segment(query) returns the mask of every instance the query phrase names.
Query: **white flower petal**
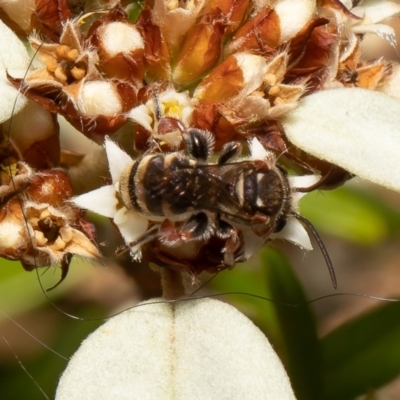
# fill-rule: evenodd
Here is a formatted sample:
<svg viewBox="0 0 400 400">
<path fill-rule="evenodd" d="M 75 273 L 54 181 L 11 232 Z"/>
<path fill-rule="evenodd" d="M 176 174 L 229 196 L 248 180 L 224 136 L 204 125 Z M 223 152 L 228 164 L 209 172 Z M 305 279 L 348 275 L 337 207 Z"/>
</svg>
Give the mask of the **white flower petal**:
<svg viewBox="0 0 400 400">
<path fill-rule="evenodd" d="M 148 228 L 148 219 L 141 215 L 131 210 L 130 210 L 125 213 L 125 218 L 121 220 L 120 215 L 116 215 L 118 218 L 114 220 L 122 236 L 127 244 L 138 239 L 141 235 L 145 233 Z M 131 248 L 131 254 L 139 250 L 140 250 L 141 245 L 136 248 Z"/>
<path fill-rule="evenodd" d="M 234 55 L 238 65 L 240 68 L 243 75 L 243 88 L 240 92 L 240 96 L 244 96 L 248 95 L 253 92 L 260 87 L 263 81 L 268 67 L 265 58 L 260 56 L 248 53 L 242 52 Z"/>
<path fill-rule="evenodd" d="M 377 35 L 385 39 L 388 43 L 394 47 L 396 47 L 397 42 L 396 41 L 396 37 L 395 32 L 393 28 L 387 25 L 383 24 L 372 24 L 370 25 L 355 25 L 352 29 L 354 33 L 364 34 L 367 33 L 372 33 Z"/>
<path fill-rule="evenodd" d="M 344 88 L 324 91 L 308 96 L 302 100 L 297 108 L 282 119 L 285 133 L 290 141 L 298 147 L 318 158 L 326 160 L 343 168 L 356 175 L 400 192 L 400 165 L 399 160 L 400 138 L 400 101 L 382 93 L 358 88 Z"/>
<path fill-rule="evenodd" d="M 121 207 L 123 208 L 118 209 L 114 216 L 113 220 L 116 225 L 118 225 L 124 223 L 127 219 L 127 211 L 126 207 Z"/>
<path fill-rule="evenodd" d="M 148 304 L 163 299 L 155 299 L 142 306 L 125 312 L 111 319 L 86 339 L 72 358 L 60 381 L 56 396 L 56 400 L 97 399 L 186 400 L 218 400 L 222 399 L 237 400 L 295 400 L 287 374 L 272 347 L 261 331 L 247 318 L 233 307 L 217 300 L 206 299 L 174 303 Z"/>
<path fill-rule="evenodd" d="M 271 235 L 271 239 L 281 239 L 289 241 L 294 244 L 299 246 L 304 250 L 311 250 L 313 249 L 308 233 L 302 224 L 295 218 L 291 217 L 288 220 L 284 228 L 280 232 Z"/>
<path fill-rule="evenodd" d="M 83 194 L 72 199 L 71 202 L 77 206 L 81 208 L 86 209 L 107 217 L 112 218 L 116 215 L 116 209 L 118 202 L 115 193 L 115 189 L 113 185 L 107 185 L 93 191 Z"/>
<path fill-rule="evenodd" d="M 293 176 L 289 176 L 289 182 L 291 187 L 294 188 L 306 188 L 313 185 L 318 182 L 321 178 L 321 176 L 320 175 L 312 174 L 314 175 Z"/>
<path fill-rule="evenodd" d="M 175 89 L 171 88 L 167 88 L 166 90 L 160 93 L 159 98 L 160 102 L 163 103 L 174 102 L 178 103 L 181 107 L 182 108 L 187 107 L 191 107 L 190 101 L 190 97 L 189 97 L 187 92 L 177 92 Z"/>
<path fill-rule="evenodd" d="M 109 167 L 112 179 L 114 184 L 118 182 L 123 171 L 128 165 L 133 163 L 132 158 L 126 153 L 114 142 L 107 137 L 104 144 L 106 150 L 107 158 L 109 163 Z"/>
<path fill-rule="evenodd" d="M 301 188 L 307 188 L 314 185 L 315 184 L 321 179 L 321 175 L 306 175 L 302 176 L 290 176 L 288 177 L 289 181 L 289 184 L 292 189 Z M 292 191 L 292 204 L 293 204 L 295 208 L 297 204 L 300 199 L 308 193 L 306 192 L 298 192 L 294 191 L 293 193 Z"/>
<path fill-rule="evenodd" d="M 262 145 L 257 138 L 253 138 L 249 140 L 249 147 L 252 159 L 257 160 L 263 160 L 268 157 L 269 153 L 267 151 Z"/>
<path fill-rule="evenodd" d="M 193 108 L 191 104 L 191 100 L 187 91 L 179 93 L 175 89 L 169 88 L 165 91 L 159 94 L 159 99 L 163 116 L 173 117 L 179 119 L 185 126 L 189 126 L 192 120 Z M 151 109 L 155 110 L 154 109 L 154 103 L 151 99 Z"/>
<path fill-rule="evenodd" d="M 364 1 L 358 6 L 351 9 L 351 12 L 358 16 L 367 18 L 370 23 L 376 23 L 400 13 L 400 5 L 392 1 L 372 0 Z"/>
<path fill-rule="evenodd" d="M 146 105 L 141 105 L 136 107 L 129 111 L 127 115 L 127 117 L 145 128 L 147 130 L 151 132 L 152 130 L 153 117 L 149 114 L 150 111 Z"/>
<path fill-rule="evenodd" d="M 153 133 L 153 138 L 166 142 L 167 144 L 173 148 L 178 149 L 183 140 L 181 131 L 177 130 L 163 134 L 157 134 Z"/>
<path fill-rule="evenodd" d="M 251 228 L 241 227 L 243 226 L 239 227 L 241 228 L 243 236 L 243 241 L 245 246 L 244 251 L 244 260 L 247 260 L 255 254 L 265 245 L 266 241 L 266 239 L 259 236 L 255 234 L 253 230 Z"/>
<path fill-rule="evenodd" d="M 252 121 L 258 121 L 267 119 L 270 117 L 271 107 L 269 100 L 258 96 L 250 96 L 238 98 L 233 99 L 230 103 L 231 109 L 225 113 L 223 109 L 221 113 L 225 116 L 224 117 L 229 121 L 233 123 L 237 122 L 237 119 L 244 118 L 244 119 L 251 115 Z"/>
<path fill-rule="evenodd" d="M 398 64 L 392 66 L 392 71 L 391 76 L 387 78 L 382 86 L 378 89 L 386 94 L 400 99 L 400 65 Z"/>
</svg>

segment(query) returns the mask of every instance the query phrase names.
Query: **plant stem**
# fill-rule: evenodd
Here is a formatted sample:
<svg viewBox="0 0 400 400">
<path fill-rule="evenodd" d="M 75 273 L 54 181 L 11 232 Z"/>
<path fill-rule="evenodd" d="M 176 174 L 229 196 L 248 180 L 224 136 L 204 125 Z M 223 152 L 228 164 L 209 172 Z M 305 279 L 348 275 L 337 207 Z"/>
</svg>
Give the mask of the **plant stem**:
<svg viewBox="0 0 400 400">
<path fill-rule="evenodd" d="M 163 298 L 170 300 L 175 300 L 185 295 L 185 289 L 183 284 L 181 272 L 166 268 L 159 268 L 158 270 L 161 275 L 161 283 L 163 291 Z"/>
</svg>

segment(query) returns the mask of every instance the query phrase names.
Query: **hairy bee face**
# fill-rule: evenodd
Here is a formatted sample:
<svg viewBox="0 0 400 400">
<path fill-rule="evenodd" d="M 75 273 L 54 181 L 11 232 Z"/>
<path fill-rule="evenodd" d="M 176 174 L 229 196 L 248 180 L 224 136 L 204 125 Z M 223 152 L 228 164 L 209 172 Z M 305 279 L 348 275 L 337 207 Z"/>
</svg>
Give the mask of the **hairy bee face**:
<svg viewBox="0 0 400 400">
<path fill-rule="evenodd" d="M 235 190 L 233 197 L 241 207 L 242 211 L 251 216 L 250 220 L 242 219 L 244 224 L 252 226 L 263 225 L 264 235 L 275 231 L 275 224 L 281 217 L 285 218 L 286 214 L 290 211 L 290 189 L 287 177 L 280 170 L 265 163 L 257 162 L 256 167 L 253 162 L 249 162 L 248 165 L 242 165 L 242 170 L 233 176 L 233 185 Z M 240 214 L 232 218 L 240 222 Z"/>
</svg>

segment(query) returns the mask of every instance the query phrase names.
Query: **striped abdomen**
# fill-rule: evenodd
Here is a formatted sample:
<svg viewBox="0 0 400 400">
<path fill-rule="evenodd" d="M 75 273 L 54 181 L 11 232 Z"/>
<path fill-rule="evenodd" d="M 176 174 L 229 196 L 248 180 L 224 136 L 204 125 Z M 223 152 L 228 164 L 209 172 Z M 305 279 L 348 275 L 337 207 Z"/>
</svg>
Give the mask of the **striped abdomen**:
<svg viewBox="0 0 400 400">
<path fill-rule="evenodd" d="M 210 185 L 210 175 L 198 165 L 195 161 L 190 159 L 177 152 L 165 155 L 147 155 L 137 161 L 123 172 L 120 183 L 121 195 L 126 206 L 146 215 L 171 217 L 189 213 L 193 211 L 208 210 L 212 205 L 213 191 L 218 190 L 217 185 Z"/>
</svg>

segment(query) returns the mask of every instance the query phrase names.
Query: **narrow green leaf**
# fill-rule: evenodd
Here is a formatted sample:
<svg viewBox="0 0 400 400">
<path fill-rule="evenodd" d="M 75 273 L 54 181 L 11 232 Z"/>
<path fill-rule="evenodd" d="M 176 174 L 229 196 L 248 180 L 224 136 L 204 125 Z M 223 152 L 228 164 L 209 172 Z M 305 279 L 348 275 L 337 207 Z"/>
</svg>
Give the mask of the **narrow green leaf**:
<svg viewBox="0 0 400 400">
<path fill-rule="evenodd" d="M 370 388 L 377 388 L 387 383 L 400 374 L 400 303 L 390 303 L 358 318 L 339 328 L 321 340 L 324 369 L 325 400 L 342 400 L 351 399 L 366 392 Z"/>
<path fill-rule="evenodd" d="M 298 400 L 321 400 L 322 380 L 320 362 L 320 352 L 315 323 L 313 314 L 309 306 L 305 304 L 307 300 L 301 286 L 290 265 L 284 256 L 275 249 L 267 248 L 261 252 L 261 257 L 266 276 L 267 295 L 277 302 L 265 304 L 265 311 L 275 316 L 275 324 L 278 328 L 279 337 L 271 338 L 272 341 L 279 340 L 278 347 L 283 348 L 283 360 L 289 375 Z M 301 306 L 294 307 L 287 304 L 295 304 Z"/>
</svg>

